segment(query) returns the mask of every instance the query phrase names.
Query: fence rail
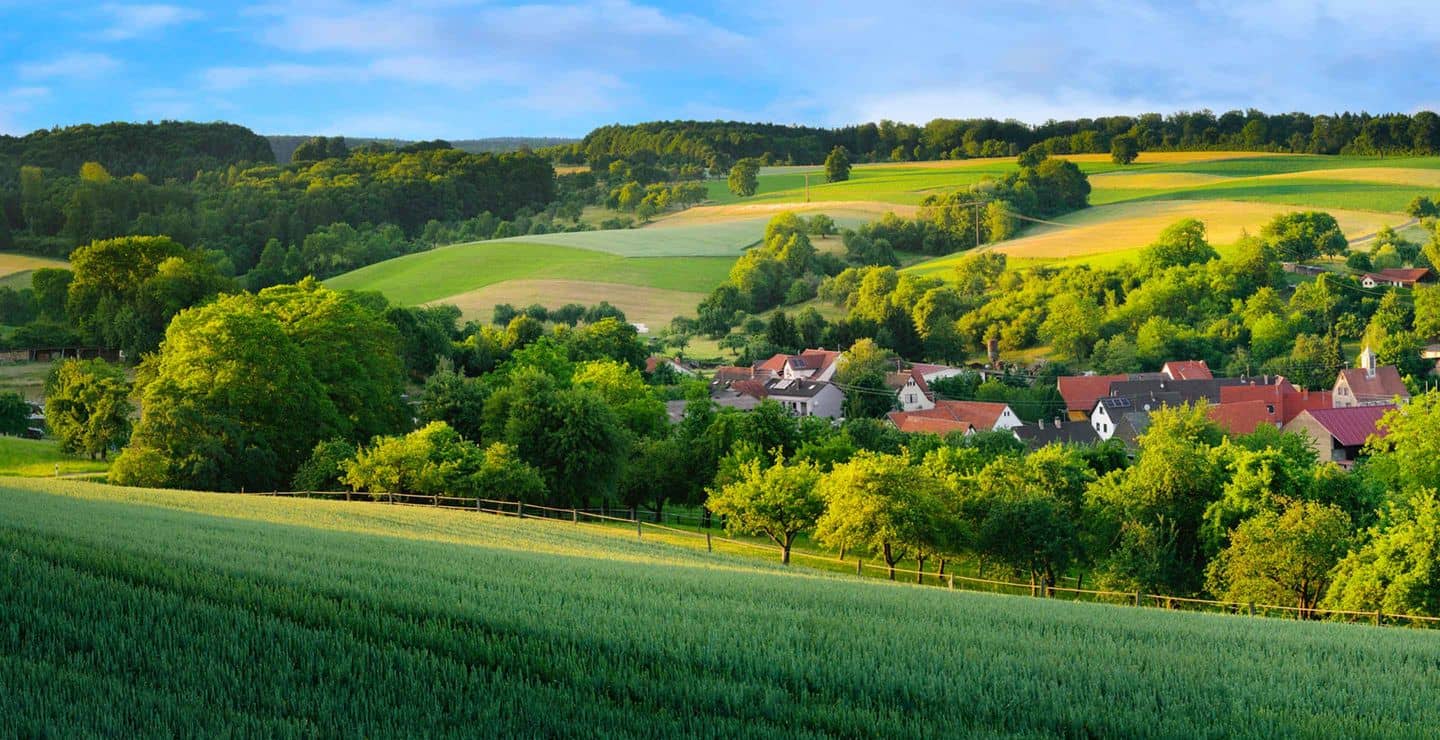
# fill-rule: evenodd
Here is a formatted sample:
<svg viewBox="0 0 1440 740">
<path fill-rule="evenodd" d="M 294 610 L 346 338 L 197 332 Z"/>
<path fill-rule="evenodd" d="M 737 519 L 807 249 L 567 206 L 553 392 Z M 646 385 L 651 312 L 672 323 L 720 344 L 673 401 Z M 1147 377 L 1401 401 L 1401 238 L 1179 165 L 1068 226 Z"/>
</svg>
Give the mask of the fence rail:
<svg viewBox="0 0 1440 740">
<path fill-rule="evenodd" d="M 1010 581 L 915 569 L 894 568 L 857 557 L 855 561 L 855 575 L 863 577 L 867 571 L 887 576 L 914 576 L 916 585 L 925 585 L 927 580 L 951 590 L 964 590 L 1055 598 L 1063 594 L 1074 594 L 1074 600 L 1126 605 L 1173 610 L 1189 609 L 1237 615 L 1268 617 L 1275 613 L 1293 619 L 1368 622 L 1377 625 L 1407 625 L 1418 627 L 1440 626 L 1440 617 L 1388 613 L 1381 611 L 1357 611 L 1225 601 L 1138 592 L 1123 592 Z M 618 523 L 635 526 L 636 536 L 642 538 L 647 530 L 704 538 L 707 551 L 713 552 L 717 543 L 781 555 L 782 547 L 713 534 L 708 528 L 701 532 L 644 521 L 637 510 L 631 517 L 612 516 L 593 509 L 556 507 L 513 501 L 418 494 L 335 491 L 273 491 L 269 492 L 240 492 L 245 495 L 318 499 L 451 509 L 511 517 L 569 521 L 573 523 Z M 791 548 L 790 558 L 817 561 L 831 566 L 849 562 L 836 557 Z"/>
</svg>

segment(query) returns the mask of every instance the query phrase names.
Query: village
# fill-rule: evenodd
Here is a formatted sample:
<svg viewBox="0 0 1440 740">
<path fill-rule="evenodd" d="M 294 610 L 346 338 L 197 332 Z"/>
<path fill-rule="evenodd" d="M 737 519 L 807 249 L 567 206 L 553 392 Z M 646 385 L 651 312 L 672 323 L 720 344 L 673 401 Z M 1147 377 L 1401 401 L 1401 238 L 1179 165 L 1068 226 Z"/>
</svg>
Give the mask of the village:
<svg viewBox="0 0 1440 740">
<path fill-rule="evenodd" d="M 1396 367 L 1378 364 L 1376 353 L 1366 345 L 1352 367 L 1339 369 L 1331 388 L 1301 388 L 1283 376 L 1217 377 L 1204 360 L 1176 360 L 1165 363 L 1158 372 L 1111 375 L 1084 374 L 1057 377 L 1056 387 L 1065 404 L 1064 414 L 1028 423 L 1007 403 L 946 397 L 930 387 L 939 380 L 973 372 L 983 378 L 1000 374 L 997 365 L 963 367 L 898 361 L 886 380 L 893 394 L 893 409 L 884 420 L 901 432 L 944 435 L 1007 431 L 1033 451 L 1051 444 L 1095 444 L 1117 439 L 1133 454 L 1153 412 L 1167 406 L 1205 403 L 1209 418 L 1231 436 L 1245 435 L 1265 426 L 1306 437 L 1320 458 L 1349 469 L 1360 457 L 1367 440 L 1387 432 L 1380 422 L 1386 413 L 1409 402 L 1410 392 Z M 749 412 L 768 399 L 792 414 L 842 420 L 847 392 L 869 392 L 837 383 L 836 370 L 845 363 L 845 352 L 816 348 L 793 354 L 777 354 L 750 367 L 722 366 L 714 369 L 709 385 L 711 400 L 719 407 Z M 677 359 L 651 357 L 648 371 L 667 362 L 678 372 L 693 377 L 701 372 L 696 366 Z M 684 401 L 669 403 L 672 420 L 683 415 Z M 1440 361 L 1440 347 L 1426 347 L 1423 358 Z"/>
</svg>

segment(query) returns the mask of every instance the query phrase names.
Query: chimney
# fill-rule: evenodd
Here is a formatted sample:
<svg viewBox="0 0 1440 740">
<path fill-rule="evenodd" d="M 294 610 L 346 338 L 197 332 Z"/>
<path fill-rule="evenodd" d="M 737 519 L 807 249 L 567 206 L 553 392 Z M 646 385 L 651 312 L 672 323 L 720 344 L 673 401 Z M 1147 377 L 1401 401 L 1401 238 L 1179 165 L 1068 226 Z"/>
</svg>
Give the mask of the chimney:
<svg viewBox="0 0 1440 740">
<path fill-rule="evenodd" d="M 1055 427 L 1057 430 L 1062 428 L 1063 425 L 1061 417 L 1057 416 L 1055 419 Z"/>
</svg>

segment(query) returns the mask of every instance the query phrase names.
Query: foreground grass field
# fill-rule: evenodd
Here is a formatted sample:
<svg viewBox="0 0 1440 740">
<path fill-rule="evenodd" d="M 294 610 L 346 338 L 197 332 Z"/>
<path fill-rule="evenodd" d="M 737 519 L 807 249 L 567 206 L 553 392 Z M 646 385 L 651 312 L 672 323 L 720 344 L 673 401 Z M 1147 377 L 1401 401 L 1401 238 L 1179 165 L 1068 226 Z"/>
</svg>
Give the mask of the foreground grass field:
<svg viewBox="0 0 1440 740">
<path fill-rule="evenodd" d="M 1431 632 L 1201 615 L 970 594 L 817 575 L 722 555 L 687 552 L 599 528 L 417 508 L 118 489 L 73 482 L 0 482 L 0 690 L 6 698 L 0 731 L 5 736 L 163 735 L 554 736 L 872 737 L 986 735 L 1219 736 L 1427 736 L 1440 721 L 1431 689 L 1440 678 L 1440 643 Z"/>
</svg>

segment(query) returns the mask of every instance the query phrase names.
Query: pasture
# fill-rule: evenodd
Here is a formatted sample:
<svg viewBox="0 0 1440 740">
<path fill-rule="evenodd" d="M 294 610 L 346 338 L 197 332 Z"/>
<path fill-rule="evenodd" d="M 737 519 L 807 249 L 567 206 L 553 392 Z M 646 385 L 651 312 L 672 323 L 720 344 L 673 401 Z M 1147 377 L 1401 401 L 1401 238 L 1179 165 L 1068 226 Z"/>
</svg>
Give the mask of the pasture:
<svg viewBox="0 0 1440 740">
<path fill-rule="evenodd" d="M 0 436 L 0 476 L 51 477 L 58 473 L 62 475 L 82 473 L 102 473 L 109 469 L 109 461 L 94 461 L 82 456 L 68 455 L 62 452 L 57 440 L 34 440 L 15 437 Z"/>
<path fill-rule="evenodd" d="M 5 736 L 278 735 L 714 736 L 757 737 L 1003 735 L 1424 737 L 1440 722 L 1430 689 L 1440 678 L 1440 644 L 1429 631 L 1258 619 L 989 595 L 857 580 L 735 556 L 678 549 L 617 530 L 424 508 L 114 488 L 83 483 L 10 479 L 0 484 L 0 567 L 7 587 L 0 598 L 0 688 L 7 698 L 0 726 Z"/>
<path fill-rule="evenodd" d="M 438 299 L 434 303 L 455 305 L 462 310 L 462 320 L 490 321 L 494 305 L 505 303 L 520 307 L 536 303 L 552 308 L 572 303 L 590 306 L 606 301 L 623 311 L 629 321 L 647 324 L 653 331 L 668 324 L 675 316 L 691 314 L 706 296 L 706 292 L 691 292 L 582 280 L 534 280 L 520 279 L 496 283 L 470 291 Z"/>
<path fill-rule="evenodd" d="M 396 258 L 332 278 L 325 283 L 332 288 L 379 291 L 392 301 L 406 306 L 435 301 L 511 280 L 576 280 L 615 285 L 618 292 L 628 286 L 686 292 L 706 292 L 726 278 L 733 257 L 673 257 L 627 258 L 604 252 L 564 246 L 503 240 L 449 246 Z"/>
</svg>

